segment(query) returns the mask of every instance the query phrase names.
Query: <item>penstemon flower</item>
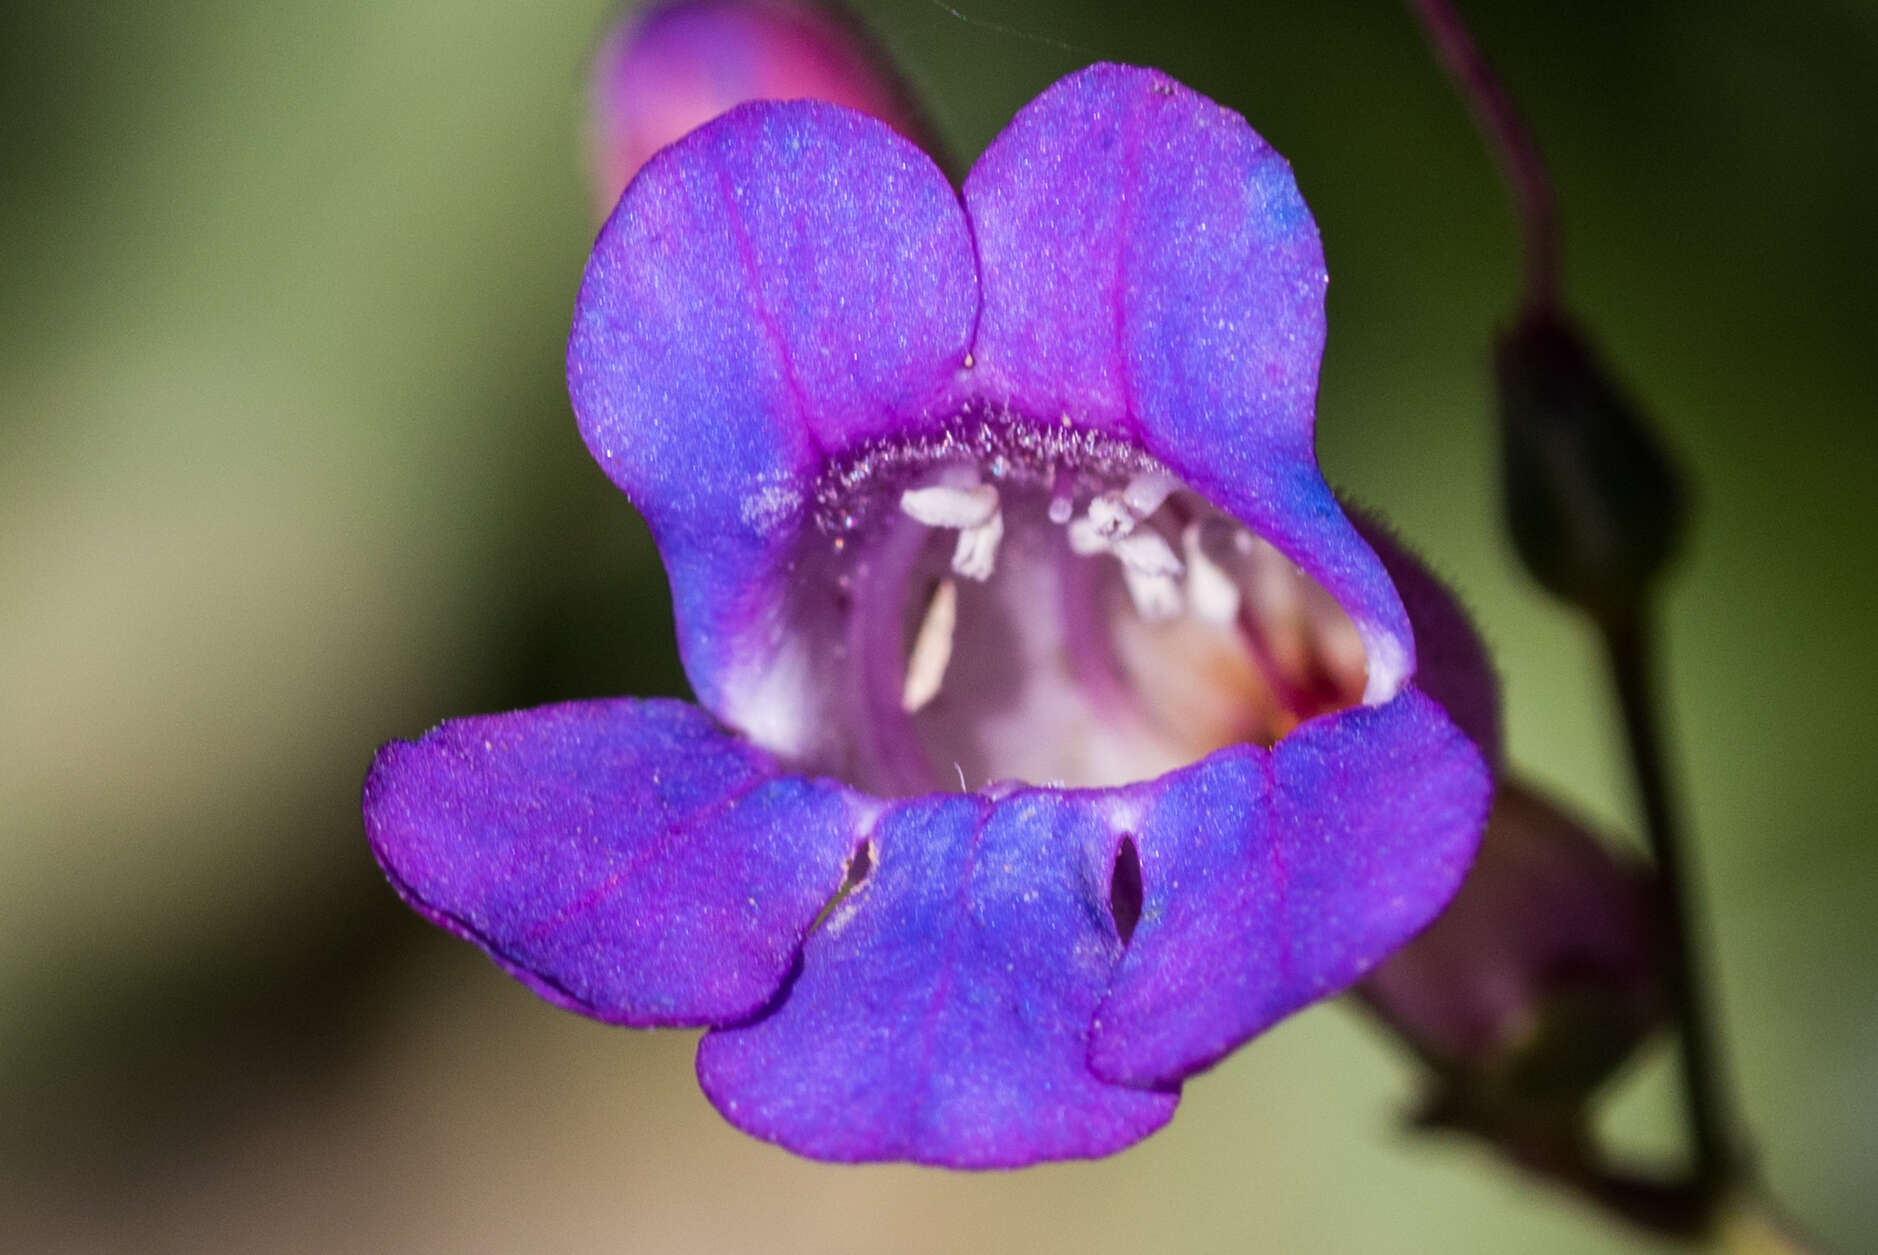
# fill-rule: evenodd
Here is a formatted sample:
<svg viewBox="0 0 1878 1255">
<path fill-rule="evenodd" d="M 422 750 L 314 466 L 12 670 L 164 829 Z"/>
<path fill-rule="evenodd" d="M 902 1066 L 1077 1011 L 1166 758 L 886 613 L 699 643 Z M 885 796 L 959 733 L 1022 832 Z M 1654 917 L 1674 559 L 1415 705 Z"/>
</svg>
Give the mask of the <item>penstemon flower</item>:
<svg viewBox="0 0 1878 1255">
<path fill-rule="evenodd" d="M 1665 1019 L 1665 957 L 1656 886 L 1646 868 L 1610 850 L 1579 822 L 1527 786 L 1503 781 L 1469 879 L 1439 920 L 1365 979 L 1359 991 L 1373 1011 L 1431 1066 L 1442 1086 L 1469 1088 L 1469 1102 L 1491 1101 L 1518 1115 L 1530 1104 L 1574 1113 Z"/>
<path fill-rule="evenodd" d="M 739 103 L 751 100 L 815 98 L 876 116 L 918 142 L 927 129 L 883 54 L 861 25 L 837 5 L 811 0 L 664 0 L 623 16 L 600 43 L 593 68 L 589 132 L 590 164 L 601 216 L 611 210 L 633 173 L 659 149 Z"/>
<path fill-rule="evenodd" d="M 1019 114 L 955 193 L 925 154 L 879 121 L 818 102 L 746 104 L 664 150 L 645 166 L 600 234 L 578 298 L 568 356 L 569 389 L 588 448 L 648 520 L 671 580 L 679 645 L 698 704 L 619 698 L 455 721 L 381 751 L 365 790 L 372 846 L 400 895 L 554 1003 L 619 1024 L 706 1026 L 697 1071 L 708 1097 L 735 1126 L 814 1158 L 994 1167 L 1116 1152 L 1170 1119 L 1183 1081 L 1300 1006 L 1346 988 L 1435 917 L 1465 874 L 1490 806 L 1493 691 L 1465 623 L 1410 562 L 1347 518 L 1314 464 L 1312 428 L 1326 277 L 1317 232 L 1284 161 L 1236 116 L 1153 71 L 1098 64 L 1059 82 Z"/>
</svg>

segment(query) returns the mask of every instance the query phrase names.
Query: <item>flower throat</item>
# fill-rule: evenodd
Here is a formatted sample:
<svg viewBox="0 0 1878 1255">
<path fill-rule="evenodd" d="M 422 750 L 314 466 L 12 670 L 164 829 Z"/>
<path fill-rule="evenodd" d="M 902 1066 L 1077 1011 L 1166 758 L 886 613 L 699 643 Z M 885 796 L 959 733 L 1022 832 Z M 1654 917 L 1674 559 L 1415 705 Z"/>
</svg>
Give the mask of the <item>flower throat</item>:
<svg viewBox="0 0 1878 1255">
<path fill-rule="evenodd" d="M 844 677 L 859 693 L 846 707 L 847 735 L 822 738 L 809 766 L 887 796 L 1016 782 L 1098 788 L 1148 779 L 1239 741 L 1270 745 L 1306 718 L 1355 705 L 1363 692 L 1366 659 L 1354 625 L 1333 599 L 1272 546 L 1207 502 L 1137 445 L 1070 425 L 968 415 L 928 438 L 873 445 L 831 467 L 817 487 L 801 595 L 820 619 L 840 622 L 818 674 Z"/>
</svg>

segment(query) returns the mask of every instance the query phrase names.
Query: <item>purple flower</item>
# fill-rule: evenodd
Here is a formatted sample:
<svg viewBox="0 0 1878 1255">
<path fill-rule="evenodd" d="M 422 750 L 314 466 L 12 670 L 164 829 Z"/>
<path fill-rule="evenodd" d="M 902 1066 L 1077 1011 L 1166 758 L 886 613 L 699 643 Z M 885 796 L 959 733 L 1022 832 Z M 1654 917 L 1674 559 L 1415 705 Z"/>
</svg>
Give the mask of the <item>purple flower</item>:
<svg viewBox="0 0 1878 1255">
<path fill-rule="evenodd" d="M 709 1025 L 697 1058 L 704 1091 L 737 1127 L 815 1158 L 991 1167 L 1113 1153 L 1171 1118 L 1181 1082 L 1297 1008 L 1348 986 L 1435 917 L 1468 867 L 1489 805 L 1492 750 L 1492 689 L 1456 611 L 1392 575 L 1325 486 L 1311 448 L 1325 276 L 1317 232 L 1285 163 L 1237 117 L 1155 72 L 1101 64 L 1062 80 L 1017 116 L 955 193 L 924 153 L 876 120 L 814 101 L 743 105 L 652 158 L 600 234 L 578 299 L 568 357 L 570 391 L 588 447 L 648 520 L 670 574 L 679 644 L 699 705 L 622 698 L 457 721 L 382 751 L 365 788 L 366 822 L 378 857 L 405 900 L 557 1004 L 622 1025 Z"/>
<path fill-rule="evenodd" d="M 626 14 L 602 42 L 595 59 L 589 143 L 593 177 L 601 214 L 610 212 L 630 178 L 655 152 L 740 102 L 759 99 L 819 99 L 871 114 L 918 142 L 923 130 L 908 97 L 866 31 L 837 6 L 812 0 L 672 0 Z"/>
<path fill-rule="evenodd" d="M 1499 1102 L 1579 1102 L 1624 1063 L 1665 1016 L 1664 947 L 1653 875 L 1647 868 L 1615 853 L 1571 816 L 1528 787 L 1502 782 L 1475 864 L 1451 905 L 1433 925 L 1386 961 L 1359 988 L 1367 1003 L 1448 1083 L 1488 1091 Z"/>
</svg>

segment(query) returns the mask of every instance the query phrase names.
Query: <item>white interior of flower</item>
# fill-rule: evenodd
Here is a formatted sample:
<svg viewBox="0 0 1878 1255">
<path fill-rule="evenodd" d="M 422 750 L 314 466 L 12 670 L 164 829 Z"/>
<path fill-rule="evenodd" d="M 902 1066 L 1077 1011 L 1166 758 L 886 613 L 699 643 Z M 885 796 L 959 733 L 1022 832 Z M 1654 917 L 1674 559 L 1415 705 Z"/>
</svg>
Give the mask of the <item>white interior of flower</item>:
<svg viewBox="0 0 1878 1255">
<path fill-rule="evenodd" d="M 999 456 L 897 467 L 844 498 L 832 534 L 811 536 L 788 617 L 814 657 L 798 660 L 801 699 L 812 711 L 785 747 L 801 764 L 886 796 L 1014 781 L 1095 788 L 1150 778 L 1238 741 L 1271 744 L 1305 719 L 1358 704 L 1365 690 L 1366 654 L 1353 622 L 1327 593 L 1269 544 L 1137 455 L 1135 465 L 1090 470 Z"/>
</svg>

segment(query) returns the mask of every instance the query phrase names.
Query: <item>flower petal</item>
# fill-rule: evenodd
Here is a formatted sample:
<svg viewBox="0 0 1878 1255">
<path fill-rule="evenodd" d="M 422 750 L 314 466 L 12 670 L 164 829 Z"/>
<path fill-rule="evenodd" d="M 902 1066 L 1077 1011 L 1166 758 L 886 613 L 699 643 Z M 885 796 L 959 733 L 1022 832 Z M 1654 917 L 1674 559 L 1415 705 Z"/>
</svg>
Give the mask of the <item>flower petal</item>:
<svg viewBox="0 0 1878 1255">
<path fill-rule="evenodd" d="M 702 1025 L 734 1021 L 763 1005 L 787 976 L 804 932 L 839 886 L 855 841 L 851 795 L 835 784 L 779 775 L 768 757 L 725 734 L 698 708 L 672 701 L 613 700 L 576 703 L 448 722 L 415 742 L 393 742 L 380 751 L 366 784 L 363 809 L 374 852 L 398 892 L 427 919 L 476 943 L 544 999 L 603 1020 L 633 1025 Z"/>
<path fill-rule="evenodd" d="M 1318 366 L 1323 344 L 1325 270 L 1316 228 L 1284 160 L 1239 117 L 1155 71 L 1098 64 L 1058 82 L 1020 112 L 974 167 L 963 189 L 979 252 L 983 308 L 973 350 L 980 387 L 1050 422 L 1058 415 L 1138 441 L 1197 490 L 1271 541 L 1335 596 L 1356 622 L 1370 655 L 1369 703 L 1386 701 L 1414 669 L 1414 647 L 1405 612 L 1378 560 L 1345 518 L 1314 464 L 1312 433 Z"/>
<path fill-rule="evenodd" d="M 1096 1023 L 1089 1058 L 1096 1073 L 1119 1083 L 1163 1087 L 1204 1068 L 1285 1015 L 1349 985 L 1431 921 L 1452 897 L 1473 855 L 1490 801 L 1491 781 L 1481 756 L 1433 701 L 1411 686 L 1384 707 L 1357 708 L 1303 725 L 1268 752 L 1248 746 L 1222 751 L 1194 767 L 1161 779 L 1137 834 L 1144 897 L 1141 920 Z"/>
<path fill-rule="evenodd" d="M 701 1043 L 698 1075 L 708 1095 L 732 1124 L 805 1155 L 839 1161 L 906 1159 L 955 1167 L 991 1167 L 1111 1153 L 1152 1132 L 1171 1118 L 1177 1095 L 1111 1086 L 1091 1075 L 1086 1062 L 1088 1024 L 1123 948 L 1106 906 L 1114 840 L 1099 795 L 1025 791 L 994 803 L 980 796 L 938 796 L 909 801 L 883 816 L 876 829 L 877 863 L 868 879 L 805 944 L 800 976 L 771 1013 L 746 1026 L 714 1031 Z"/>
<path fill-rule="evenodd" d="M 963 359 L 977 304 L 974 262 L 962 208 L 941 172 L 915 146 L 876 120 L 813 100 L 741 105 L 656 155 L 634 180 L 596 242 L 577 301 L 567 360 L 569 388 L 584 439 L 605 471 L 647 517 L 669 571 L 682 652 L 703 704 L 719 710 L 721 672 L 739 651 L 769 637 L 777 589 L 825 455 L 883 433 L 917 429 L 924 409 L 948 389 Z"/>
</svg>

